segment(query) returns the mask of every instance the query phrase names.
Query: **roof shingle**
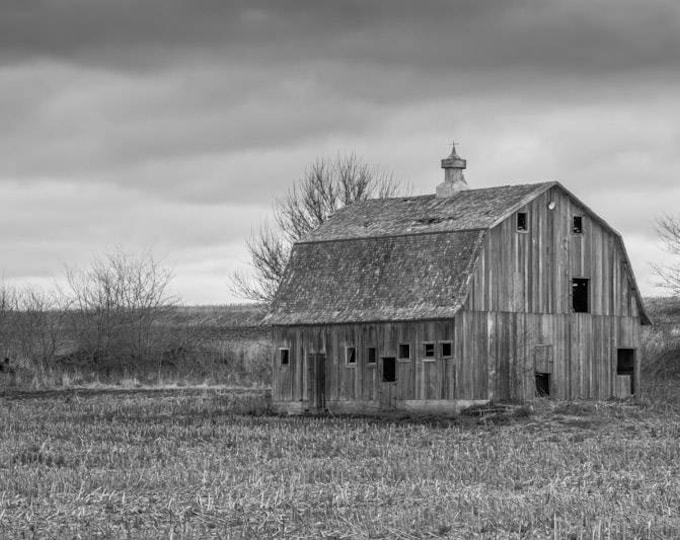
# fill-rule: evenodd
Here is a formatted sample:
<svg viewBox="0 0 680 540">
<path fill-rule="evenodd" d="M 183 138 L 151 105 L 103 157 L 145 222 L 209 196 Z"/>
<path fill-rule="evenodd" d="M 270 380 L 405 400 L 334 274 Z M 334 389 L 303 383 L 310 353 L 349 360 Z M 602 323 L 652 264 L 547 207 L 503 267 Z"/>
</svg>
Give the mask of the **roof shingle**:
<svg viewBox="0 0 680 540">
<path fill-rule="evenodd" d="M 356 202 L 339 210 L 334 215 L 304 238 L 302 242 L 326 241 L 353 238 L 364 238 L 411 234 L 418 234 L 488 228 L 516 208 L 525 204 L 537 195 L 553 186 L 554 182 L 534 184 L 507 186 L 463 191 L 450 198 L 437 198 L 433 195 L 385 199 L 373 199 Z"/>
<path fill-rule="evenodd" d="M 281 325 L 313 324 L 444 318 L 453 316 L 463 302 L 468 278 L 485 234 L 484 229 L 449 233 L 401 236 L 386 238 L 362 238 L 330 242 L 312 242 L 297 244 L 293 250 L 287 271 L 265 323 Z"/>
</svg>

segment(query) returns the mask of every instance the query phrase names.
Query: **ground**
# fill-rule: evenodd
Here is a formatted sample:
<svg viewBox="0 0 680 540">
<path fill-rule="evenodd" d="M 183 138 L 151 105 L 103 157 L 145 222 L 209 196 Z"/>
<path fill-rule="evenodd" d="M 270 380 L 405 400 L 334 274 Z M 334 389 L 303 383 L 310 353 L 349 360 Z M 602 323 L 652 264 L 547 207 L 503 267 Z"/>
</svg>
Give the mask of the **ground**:
<svg viewBox="0 0 680 540">
<path fill-rule="evenodd" d="M 0 538 L 571 538 L 675 538 L 680 530 L 680 407 L 673 386 L 654 389 L 656 399 L 641 402 L 559 402 L 540 400 L 527 405 L 481 409 L 457 418 L 387 416 L 380 418 L 342 417 L 279 417 L 268 413 L 266 392 L 203 388 L 150 390 L 79 390 L 40 392 L 6 392 L 0 400 Z"/>
</svg>

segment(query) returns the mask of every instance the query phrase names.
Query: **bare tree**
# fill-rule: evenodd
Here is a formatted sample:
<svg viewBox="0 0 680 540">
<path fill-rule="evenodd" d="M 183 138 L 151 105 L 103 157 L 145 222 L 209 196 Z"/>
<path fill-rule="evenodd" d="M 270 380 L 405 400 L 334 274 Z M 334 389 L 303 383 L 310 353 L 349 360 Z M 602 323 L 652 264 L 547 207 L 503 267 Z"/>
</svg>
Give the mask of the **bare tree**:
<svg viewBox="0 0 680 540">
<path fill-rule="evenodd" d="M 672 254 L 675 258 L 677 262 L 664 266 L 656 264 L 652 264 L 653 270 L 659 279 L 659 285 L 669 291 L 674 297 L 680 297 L 680 216 L 667 216 L 656 219 L 655 227 L 658 236 L 665 246 L 668 252 Z"/>
<path fill-rule="evenodd" d="M 153 347 L 153 324 L 161 315 L 164 309 L 172 304 L 173 300 L 168 294 L 168 287 L 172 277 L 172 272 L 158 263 L 149 251 L 136 257 L 118 248 L 94 259 L 88 268 L 78 270 L 67 267 L 66 274 L 67 288 L 65 292 L 71 317 L 72 329 L 76 334 L 81 350 L 85 351 L 92 361 L 122 357 L 137 359 L 147 357 Z"/>
<path fill-rule="evenodd" d="M 16 291 L 16 309 L 12 327 L 14 348 L 16 354 L 31 365 L 36 375 L 42 376 L 50 360 L 53 359 L 58 347 L 65 340 L 62 323 L 63 312 L 58 304 L 55 296 L 38 289 L 27 286 Z"/>
<path fill-rule="evenodd" d="M 293 244 L 322 223 L 336 210 L 355 201 L 373 198 L 385 198 L 398 195 L 403 188 L 391 173 L 374 169 L 353 154 L 338 157 L 333 162 L 320 157 L 290 189 L 285 197 L 274 201 L 274 227 L 266 223 L 247 242 L 251 268 L 250 275 L 238 270 L 232 277 L 232 290 L 241 297 L 267 304 L 271 302 L 282 279 Z"/>
<path fill-rule="evenodd" d="M 13 321 L 16 310 L 16 289 L 8 285 L 4 282 L 0 282 L 0 362 L 11 355 L 11 350 L 12 344 L 11 342 Z"/>
</svg>

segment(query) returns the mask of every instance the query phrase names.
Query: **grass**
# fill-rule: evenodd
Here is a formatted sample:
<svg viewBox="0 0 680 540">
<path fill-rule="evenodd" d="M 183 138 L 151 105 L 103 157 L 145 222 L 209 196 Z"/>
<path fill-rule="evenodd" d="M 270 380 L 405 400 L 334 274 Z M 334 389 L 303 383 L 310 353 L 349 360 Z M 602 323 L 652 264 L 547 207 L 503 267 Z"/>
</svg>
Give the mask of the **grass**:
<svg viewBox="0 0 680 540">
<path fill-rule="evenodd" d="M 677 398 L 663 403 L 589 402 L 559 403 L 543 400 L 503 413 L 466 415 L 455 419 L 324 417 L 279 417 L 269 414 L 265 393 L 204 389 L 126 390 L 92 390 L 6 395 L 0 402 L 0 538 L 470 538 L 654 538 L 675 536 L 680 528 L 680 409 Z"/>
</svg>

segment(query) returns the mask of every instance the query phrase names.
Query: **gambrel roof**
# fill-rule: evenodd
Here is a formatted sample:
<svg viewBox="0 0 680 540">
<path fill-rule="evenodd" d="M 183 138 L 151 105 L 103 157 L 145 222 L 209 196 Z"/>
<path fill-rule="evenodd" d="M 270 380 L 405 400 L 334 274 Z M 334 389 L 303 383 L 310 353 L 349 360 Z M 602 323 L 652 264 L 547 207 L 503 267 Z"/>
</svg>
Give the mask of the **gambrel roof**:
<svg viewBox="0 0 680 540">
<path fill-rule="evenodd" d="M 556 182 L 465 190 L 451 197 L 438 198 L 434 195 L 358 201 L 341 209 L 301 241 L 294 245 L 284 278 L 264 323 L 274 325 L 294 325 L 416 320 L 450 318 L 460 309 L 466 299 L 468 283 L 488 231 L 550 188 L 561 185 Z M 647 319 L 636 287 L 641 317 Z M 588 208 L 566 190 L 583 208 Z M 605 222 L 606 227 L 619 237 Z"/>
</svg>

